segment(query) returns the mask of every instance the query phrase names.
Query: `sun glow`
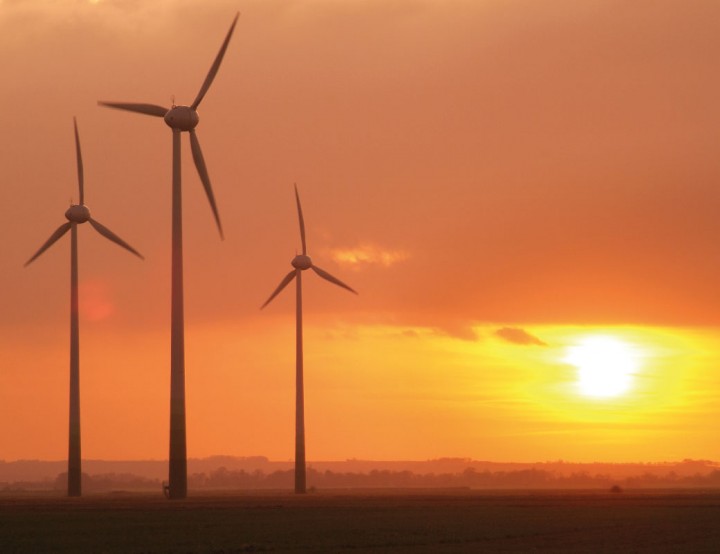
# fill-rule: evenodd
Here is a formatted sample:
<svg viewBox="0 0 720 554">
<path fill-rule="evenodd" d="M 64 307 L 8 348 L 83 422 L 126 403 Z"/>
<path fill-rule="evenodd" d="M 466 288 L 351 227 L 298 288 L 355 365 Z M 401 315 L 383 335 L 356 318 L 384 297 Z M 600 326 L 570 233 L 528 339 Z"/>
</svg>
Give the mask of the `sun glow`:
<svg viewBox="0 0 720 554">
<path fill-rule="evenodd" d="M 632 388 L 634 376 L 640 365 L 636 349 L 624 341 L 608 336 L 591 336 L 583 339 L 577 344 L 568 348 L 567 355 L 563 360 L 577 368 L 577 386 L 580 393 L 586 396 L 607 398 L 623 395 Z"/>
</svg>

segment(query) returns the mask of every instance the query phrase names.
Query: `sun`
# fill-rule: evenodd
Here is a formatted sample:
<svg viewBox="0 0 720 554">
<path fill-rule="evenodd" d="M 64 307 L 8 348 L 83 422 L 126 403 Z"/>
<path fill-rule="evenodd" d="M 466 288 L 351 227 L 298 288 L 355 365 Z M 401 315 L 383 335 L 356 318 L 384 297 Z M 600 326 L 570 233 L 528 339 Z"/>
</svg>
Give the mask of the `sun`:
<svg viewBox="0 0 720 554">
<path fill-rule="evenodd" d="M 577 386 L 580 393 L 586 396 L 605 398 L 620 396 L 628 392 L 632 387 L 634 376 L 639 367 L 639 358 L 635 348 L 622 340 L 609 336 L 591 336 L 583 339 L 567 349 L 567 354 L 563 360 L 577 368 Z"/>
</svg>

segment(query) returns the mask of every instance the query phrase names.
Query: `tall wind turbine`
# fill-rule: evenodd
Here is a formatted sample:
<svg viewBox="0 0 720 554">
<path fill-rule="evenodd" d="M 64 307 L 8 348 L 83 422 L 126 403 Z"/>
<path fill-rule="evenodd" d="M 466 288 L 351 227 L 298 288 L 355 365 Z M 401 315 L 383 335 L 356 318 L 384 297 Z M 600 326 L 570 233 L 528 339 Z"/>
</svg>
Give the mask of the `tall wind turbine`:
<svg viewBox="0 0 720 554">
<path fill-rule="evenodd" d="M 169 474 L 168 496 L 172 499 L 181 499 L 187 497 L 187 459 L 186 436 L 185 395 L 183 280 L 181 166 L 180 134 L 184 131 L 189 132 L 192 155 L 222 239 L 223 233 L 207 169 L 195 130 L 199 120 L 197 109 L 215 78 L 234 30 L 239 14 L 237 13 L 218 53 L 193 103 L 189 106 L 173 106 L 169 109 L 158 105 L 137 103 L 98 102 L 100 105 L 163 118 L 165 122 L 172 130 L 172 229 L 171 308 L 171 386 Z"/>
<path fill-rule="evenodd" d="M 30 259 L 26 262 L 25 266 L 30 264 L 65 234 L 71 231 L 71 308 L 70 331 L 70 399 L 69 422 L 68 479 L 68 496 L 76 497 L 81 495 L 81 448 L 79 370 L 78 268 L 77 226 L 88 221 L 96 231 L 106 238 L 143 259 L 142 255 L 106 227 L 91 217 L 89 208 L 84 204 L 84 174 L 79 137 L 76 120 L 74 118 L 74 127 L 79 188 L 79 204 L 73 204 L 65 213 L 68 222 L 60 226 Z"/>
<path fill-rule="evenodd" d="M 324 270 L 315 265 L 307 254 L 305 227 L 297 186 L 295 186 L 295 193 L 298 212 L 302 250 L 302 254 L 296 256 L 291 262 L 294 269 L 288 273 L 261 308 L 265 308 L 292 280 L 296 278 L 296 422 L 295 445 L 295 493 L 302 494 L 306 492 L 306 471 L 305 448 L 303 358 L 302 321 L 302 272 L 310 268 L 322 278 L 351 292 L 358 294 L 355 290 Z"/>
</svg>

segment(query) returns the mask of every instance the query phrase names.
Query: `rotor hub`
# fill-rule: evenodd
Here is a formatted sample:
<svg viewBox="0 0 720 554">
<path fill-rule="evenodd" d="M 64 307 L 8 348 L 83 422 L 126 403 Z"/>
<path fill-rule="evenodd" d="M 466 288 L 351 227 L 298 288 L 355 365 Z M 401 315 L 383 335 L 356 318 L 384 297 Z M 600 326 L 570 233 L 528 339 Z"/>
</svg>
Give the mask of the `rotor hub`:
<svg viewBox="0 0 720 554">
<path fill-rule="evenodd" d="M 89 220 L 91 216 L 90 211 L 88 207 L 84 205 L 71 205 L 69 209 L 65 213 L 65 217 L 70 221 L 76 223 L 83 223 Z"/>
<path fill-rule="evenodd" d="M 164 117 L 164 120 L 167 125 L 173 129 L 181 131 L 189 131 L 195 128 L 199 121 L 199 117 L 197 111 L 187 106 L 175 106 L 169 110 Z"/>
<path fill-rule="evenodd" d="M 291 262 L 292 266 L 298 269 L 302 270 L 306 270 L 312 267 L 312 262 L 310 257 L 306 255 L 300 255 L 296 256 Z"/>
</svg>

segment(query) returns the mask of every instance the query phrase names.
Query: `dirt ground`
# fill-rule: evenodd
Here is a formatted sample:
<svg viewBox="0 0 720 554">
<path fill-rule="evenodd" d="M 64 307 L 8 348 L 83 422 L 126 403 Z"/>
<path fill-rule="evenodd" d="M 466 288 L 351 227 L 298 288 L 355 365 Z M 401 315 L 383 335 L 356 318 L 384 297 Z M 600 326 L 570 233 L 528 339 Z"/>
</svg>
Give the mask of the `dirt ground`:
<svg viewBox="0 0 720 554">
<path fill-rule="evenodd" d="M 0 551 L 4 553 L 205 553 L 222 554 L 246 552 L 449 552 L 645 552 L 720 553 L 720 492 L 533 492 L 439 491 L 321 492 L 301 496 L 282 493 L 219 493 L 215 495 L 192 495 L 184 501 L 169 501 L 160 495 L 117 493 L 72 499 L 42 494 L 0 493 Z"/>
</svg>

